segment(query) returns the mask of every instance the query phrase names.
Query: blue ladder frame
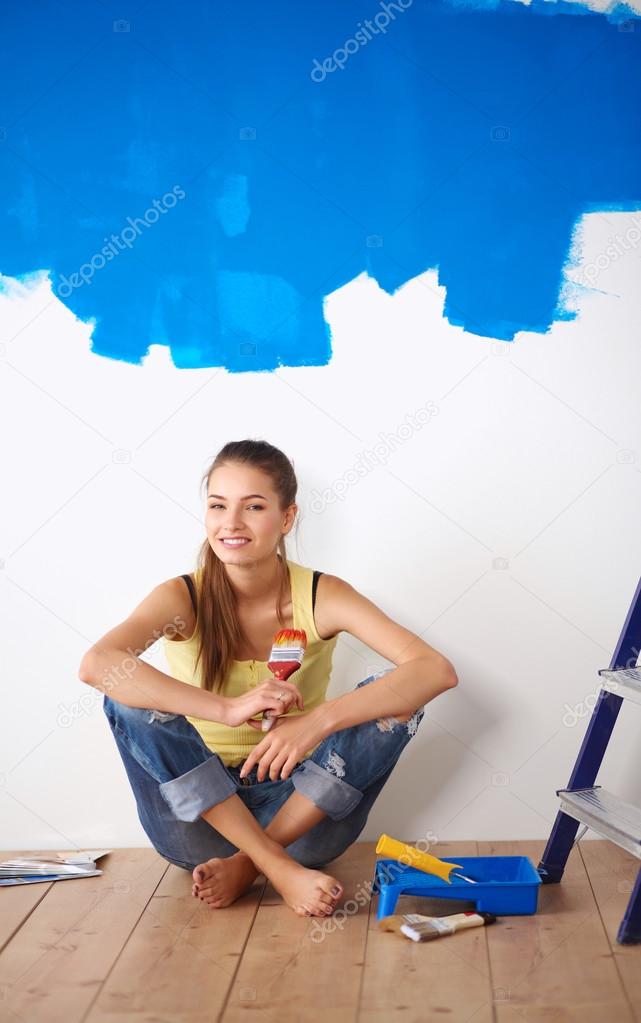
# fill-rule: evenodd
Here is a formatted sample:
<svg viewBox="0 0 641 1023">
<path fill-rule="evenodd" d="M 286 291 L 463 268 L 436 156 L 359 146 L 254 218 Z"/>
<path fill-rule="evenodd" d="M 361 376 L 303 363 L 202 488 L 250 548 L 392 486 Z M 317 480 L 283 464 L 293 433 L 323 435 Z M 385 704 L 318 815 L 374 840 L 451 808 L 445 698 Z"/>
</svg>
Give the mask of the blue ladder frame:
<svg viewBox="0 0 641 1023">
<path fill-rule="evenodd" d="M 593 710 L 567 789 L 572 790 L 588 788 L 594 784 L 623 701 L 616 693 L 601 689 Z M 557 883 L 561 880 L 580 822 L 559 810 L 542 857 L 537 868 L 543 883 Z M 641 583 L 640 579 L 610 664 L 609 669 L 628 668 L 636 665 L 641 645 Z M 626 911 L 617 933 L 617 942 L 623 944 L 635 944 L 641 942 L 641 866 Z"/>
</svg>

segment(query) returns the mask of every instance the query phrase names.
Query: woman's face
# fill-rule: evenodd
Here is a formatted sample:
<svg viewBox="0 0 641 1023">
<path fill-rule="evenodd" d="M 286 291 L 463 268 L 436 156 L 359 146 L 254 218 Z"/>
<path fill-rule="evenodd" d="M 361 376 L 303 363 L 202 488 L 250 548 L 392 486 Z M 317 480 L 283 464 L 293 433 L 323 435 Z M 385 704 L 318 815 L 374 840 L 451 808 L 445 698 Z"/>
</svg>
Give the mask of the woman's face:
<svg viewBox="0 0 641 1023">
<path fill-rule="evenodd" d="M 293 522 L 297 507 L 294 503 L 286 513 L 280 508 L 278 497 L 272 486 L 270 477 L 264 472 L 246 465 L 228 463 L 215 469 L 210 476 L 207 491 L 206 532 L 212 549 L 225 564 L 245 564 L 273 556 L 281 534 L 289 532 Z M 225 538 L 243 539 L 247 542 L 236 544 L 225 544 Z"/>
</svg>

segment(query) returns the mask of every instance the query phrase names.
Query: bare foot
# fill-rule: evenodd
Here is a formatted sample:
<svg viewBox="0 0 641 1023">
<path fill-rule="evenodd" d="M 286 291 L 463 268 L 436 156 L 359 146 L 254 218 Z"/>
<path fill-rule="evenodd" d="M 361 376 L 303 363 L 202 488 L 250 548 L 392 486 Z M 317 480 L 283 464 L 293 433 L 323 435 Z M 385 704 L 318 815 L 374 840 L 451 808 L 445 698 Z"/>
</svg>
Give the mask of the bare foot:
<svg viewBox="0 0 641 1023">
<path fill-rule="evenodd" d="M 228 906 L 248 890 L 260 872 L 256 868 L 251 859 L 246 853 L 241 851 L 224 858 L 213 858 L 196 866 L 192 874 L 194 881 L 192 896 L 201 899 L 213 908 L 222 908 Z"/>
<path fill-rule="evenodd" d="M 277 857 L 264 872 L 288 905 L 300 916 L 327 916 L 331 914 L 343 892 L 343 886 L 336 878 L 321 871 L 304 867 L 286 855 Z"/>
</svg>

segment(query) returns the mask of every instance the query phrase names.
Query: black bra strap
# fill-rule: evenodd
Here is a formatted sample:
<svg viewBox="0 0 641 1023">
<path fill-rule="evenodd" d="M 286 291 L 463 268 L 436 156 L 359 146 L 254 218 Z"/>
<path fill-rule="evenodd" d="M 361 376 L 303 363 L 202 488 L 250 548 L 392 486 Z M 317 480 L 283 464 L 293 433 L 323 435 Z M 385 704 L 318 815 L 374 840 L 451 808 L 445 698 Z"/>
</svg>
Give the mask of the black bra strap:
<svg viewBox="0 0 641 1023">
<path fill-rule="evenodd" d="M 180 577 L 185 580 L 188 588 L 194 613 L 197 615 L 197 607 L 195 586 L 191 577 L 189 574 L 184 574 Z"/>
<path fill-rule="evenodd" d="M 319 577 L 324 573 L 315 569 L 313 573 L 312 592 L 312 612 L 314 612 L 315 607 L 316 593 L 318 582 Z"/>
</svg>

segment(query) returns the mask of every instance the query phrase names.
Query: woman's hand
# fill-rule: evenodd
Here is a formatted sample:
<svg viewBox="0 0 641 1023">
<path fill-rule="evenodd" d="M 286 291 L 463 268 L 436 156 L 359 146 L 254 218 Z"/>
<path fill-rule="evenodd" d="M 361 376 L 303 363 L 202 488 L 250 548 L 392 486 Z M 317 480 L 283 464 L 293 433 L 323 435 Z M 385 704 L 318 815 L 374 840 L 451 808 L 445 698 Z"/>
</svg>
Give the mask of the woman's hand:
<svg viewBox="0 0 641 1023">
<path fill-rule="evenodd" d="M 286 681 L 278 681 L 272 677 L 238 697 L 227 697 L 227 710 L 224 724 L 233 727 L 250 721 L 253 716 L 270 709 L 274 717 L 284 714 L 294 705 L 298 706 L 300 710 L 304 711 L 304 701 L 299 689 L 294 683 Z"/>
<path fill-rule="evenodd" d="M 316 713 L 313 711 L 307 714 L 296 715 L 289 718 L 280 718 L 275 721 L 267 735 L 254 748 L 242 766 L 239 777 L 243 777 L 258 763 L 257 777 L 262 782 L 267 774 L 272 781 L 279 778 L 286 779 L 308 750 L 314 748 L 325 736 Z M 260 730 L 260 723 L 249 721 L 250 726 Z"/>
</svg>

